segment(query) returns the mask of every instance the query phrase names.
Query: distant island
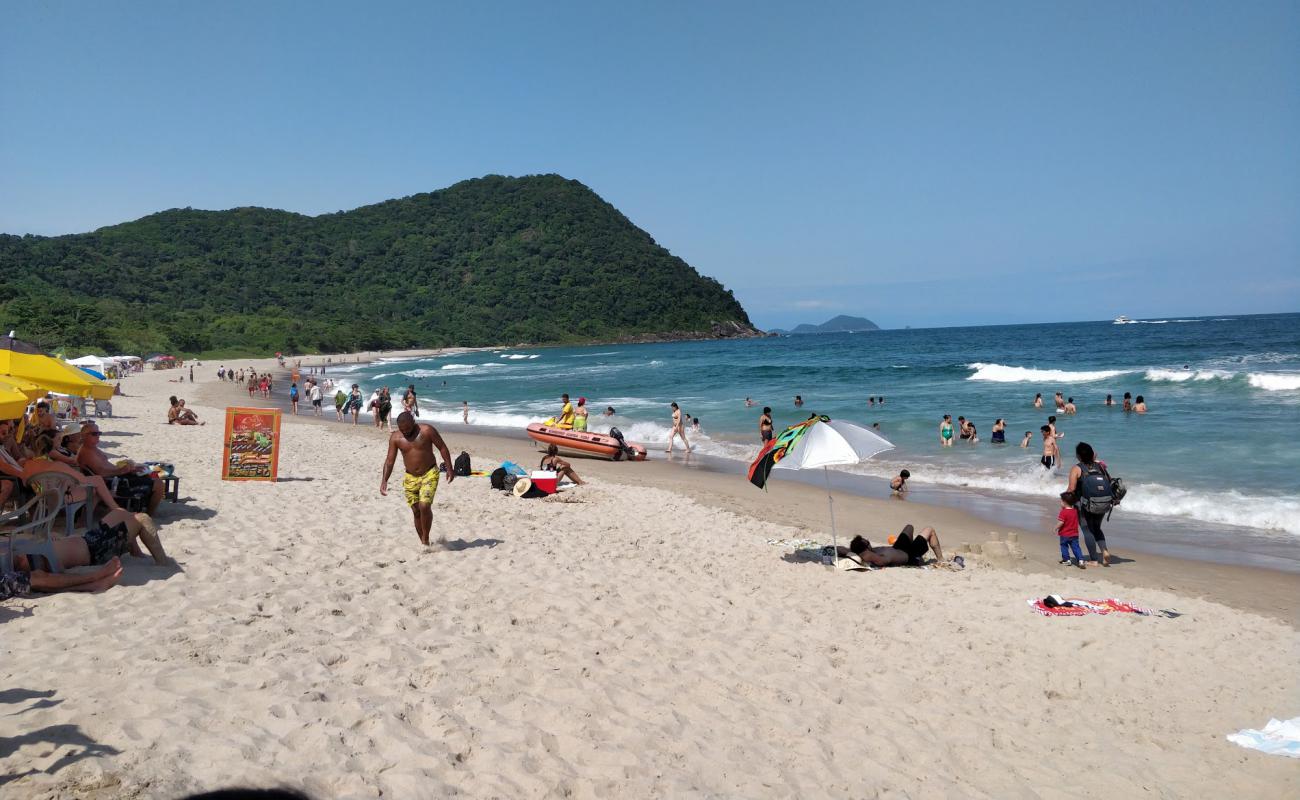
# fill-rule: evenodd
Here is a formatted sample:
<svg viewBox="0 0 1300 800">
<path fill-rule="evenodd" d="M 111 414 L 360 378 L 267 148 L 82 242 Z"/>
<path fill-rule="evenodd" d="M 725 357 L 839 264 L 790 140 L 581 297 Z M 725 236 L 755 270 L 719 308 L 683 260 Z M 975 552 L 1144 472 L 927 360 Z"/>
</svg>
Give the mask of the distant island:
<svg viewBox="0 0 1300 800">
<path fill-rule="evenodd" d="M 331 352 L 419 347 L 743 337 L 760 336 L 732 292 L 672 254 L 582 183 L 553 174 L 522 177 L 491 176 L 463 181 L 445 189 L 316 217 L 255 206 L 221 211 L 174 209 L 87 233 L 52 237 L 0 235 L 0 325 L 47 348 L 121 353 L 244 354 Z"/>
<path fill-rule="evenodd" d="M 819 325 L 807 324 L 800 324 L 790 330 L 772 329 L 768 333 L 782 335 L 800 335 L 845 332 L 874 331 L 880 328 L 867 318 L 839 315 Z"/>
</svg>

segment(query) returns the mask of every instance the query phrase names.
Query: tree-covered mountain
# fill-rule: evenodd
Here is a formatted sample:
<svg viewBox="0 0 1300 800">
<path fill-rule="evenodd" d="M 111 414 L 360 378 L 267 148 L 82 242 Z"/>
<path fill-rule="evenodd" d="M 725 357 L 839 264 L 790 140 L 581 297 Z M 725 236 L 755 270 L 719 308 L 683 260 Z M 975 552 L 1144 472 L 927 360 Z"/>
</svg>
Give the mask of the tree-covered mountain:
<svg viewBox="0 0 1300 800">
<path fill-rule="evenodd" d="M 728 289 L 671 254 L 583 184 L 554 175 L 515 178 L 494 176 L 465 181 L 445 189 L 317 217 L 263 208 L 209 211 L 178 208 L 88 233 L 53 237 L 0 235 L 0 326 L 46 346 L 124 352 L 159 351 L 296 352 L 752 334 L 747 314 Z"/>
<path fill-rule="evenodd" d="M 844 315 L 839 315 L 819 325 L 803 323 L 788 331 L 779 329 L 772 329 L 770 333 L 781 334 L 812 334 L 838 332 L 851 332 L 880 330 L 878 326 L 869 319 Z"/>
</svg>

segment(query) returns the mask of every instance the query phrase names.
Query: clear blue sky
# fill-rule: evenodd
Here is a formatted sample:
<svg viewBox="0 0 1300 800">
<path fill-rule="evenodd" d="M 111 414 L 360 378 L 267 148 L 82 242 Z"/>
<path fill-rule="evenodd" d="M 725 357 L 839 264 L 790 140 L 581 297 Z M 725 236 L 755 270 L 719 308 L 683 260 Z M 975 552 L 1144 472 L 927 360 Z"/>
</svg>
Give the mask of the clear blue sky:
<svg viewBox="0 0 1300 800">
<path fill-rule="evenodd" d="M 269 206 L 315 214 L 425 191 L 484 174 L 560 173 L 588 184 L 676 254 L 733 289 L 759 325 L 772 327 L 852 312 L 890 327 L 1300 310 L 1300 4 L 1293 2 L 762 3 L 746 2 L 532 3 L 15 2 L 0 11 L 0 232 L 50 234 L 84 231 L 173 207 Z"/>
</svg>

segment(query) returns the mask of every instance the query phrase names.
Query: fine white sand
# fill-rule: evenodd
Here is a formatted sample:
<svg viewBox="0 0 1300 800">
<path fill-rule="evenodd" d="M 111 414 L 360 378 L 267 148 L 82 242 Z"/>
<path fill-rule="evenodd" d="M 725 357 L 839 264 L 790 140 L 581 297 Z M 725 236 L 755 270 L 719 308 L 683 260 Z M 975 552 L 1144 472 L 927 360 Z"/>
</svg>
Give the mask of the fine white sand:
<svg viewBox="0 0 1300 800">
<path fill-rule="evenodd" d="M 5 797 L 169 797 L 231 785 L 289 785 L 321 797 L 565 796 L 996 797 L 1285 797 L 1300 791 L 1295 762 L 1238 748 L 1223 735 L 1300 713 L 1300 638 L 1286 621 L 1152 588 L 1111 584 L 1099 570 L 1026 573 L 978 564 L 962 572 L 908 569 L 846 574 L 784 559 L 790 549 L 767 543 L 821 531 L 820 518 L 797 528 L 700 503 L 685 492 L 699 476 L 680 468 L 681 491 L 639 480 L 638 465 L 577 462 L 592 483 L 542 502 L 492 492 L 485 478 L 464 478 L 439 489 L 434 527 L 452 542 L 446 551 L 419 548 L 400 490 L 400 460 L 387 499 L 378 495 L 382 434 L 285 419 L 279 484 L 220 482 L 221 408 L 191 400 L 206 427 L 165 426 L 166 395 L 198 396 L 193 386 L 166 383 L 176 371 L 132 377 L 104 429 L 107 450 L 141 460 L 174 461 L 184 503 L 163 505 L 157 519 L 177 569 L 127 557 L 125 583 L 99 595 L 61 595 L 9 601 L 0 607 L 0 793 Z M 1025 600 L 1054 592 L 1179 610 L 1178 619 L 1126 616 L 1045 619 L 1032 613 Z M 522 446 L 474 439 L 476 467 L 518 453 Z M 947 548 L 986 537 L 979 522 L 941 527 Z M 235 386 L 215 386 L 207 394 L 247 404 Z M 754 511 L 771 497 L 755 491 Z"/>
</svg>

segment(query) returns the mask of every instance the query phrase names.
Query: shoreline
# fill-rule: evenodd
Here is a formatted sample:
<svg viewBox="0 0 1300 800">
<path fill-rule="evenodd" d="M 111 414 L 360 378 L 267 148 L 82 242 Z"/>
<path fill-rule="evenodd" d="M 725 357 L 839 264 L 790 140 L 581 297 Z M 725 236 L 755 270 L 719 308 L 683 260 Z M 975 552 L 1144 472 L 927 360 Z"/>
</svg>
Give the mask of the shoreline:
<svg viewBox="0 0 1300 800">
<path fill-rule="evenodd" d="M 964 543 L 983 543 L 995 532 L 1018 534 L 1027 558 L 1003 567 L 1020 573 L 1107 581 L 1129 587 L 1157 588 L 1268 616 L 1300 629 L 1300 579 L 1292 572 L 1267 566 L 1206 560 L 1146 551 L 1118 535 L 1113 542 L 1118 563 L 1111 567 L 1068 568 L 1058 565 L 1057 537 L 1045 527 L 1031 527 L 1004 520 L 987 520 L 971 509 L 888 495 L 887 487 L 879 497 L 862 494 L 859 476 L 831 471 L 837 526 L 843 544 L 857 532 L 879 542 L 908 524 L 935 526 L 947 553 Z M 613 462 L 572 454 L 566 455 L 580 475 L 592 474 L 604 481 L 655 487 L 683 495 L 706 506 L 763 521 L 774 521 L 803 530 L 811 538 L 830 540 L 826 494 L 819 477 L 786 471 L 761 492 L 743 479 L 743 466 L 722 458 L 692 456 L 689 464 L 679 455 L 668 461 L 660 457 L 637 463 Z M 437 423 L 454 457 L 463 448 L 476 461 L 508 458 L 530 468 L 542 455 L 524 434 L 469 425 Z M 286 394 L 289 372 L 273 371 L 278 389 L 271 399 L 259 399 L 252 405 L 285 410 L 284 419 L 331 426 L 363 439 L 383 441 L 364 413 L 359 425 L 334 420 L 332 407 L 325 409 L 319 421 L 309 414 L 289 415 Z M 214 380 L 199 385 L 202 404 L 215 406 L 224 397 L 237 399 L 246 392 Z M 956 539 L 944 535 L 945 530 L 959 532 Z"/>
<path fill-rule="evenodd" d="M 1140 485 L 1136 500 L 1118 510 L 1107 531 L 1118 535 L 1124 546 L 1152 555 L 1174 555 L 1185 560 L 1246 565 L 1300 575 L 1300 537 L 1281 530 L 1236 525 L 1229 521 L 1209 521 L 1198 516 L 1136 511 L 1129 507 L 1143 499 Z M 926 469 L 917 474 L 918 466 L 934 466 L 915 453 L 918 463 L 894 462 L 894 467 L 908 466 L 919 476 L 910 484 L 909 498 L 914 502 L 966 511 L 992 525 L 1008 525 L 1019 528 L 1051 530 L 1058 509 L 1054 495 L 1016 491 L 982 483 L 968 484 L 958 477 L 936 482 L 926 479 Z M 878 461 L 875 466 L 832 470 L 837 489 L 869 497 L 888 497 L 887 477 L 882 477 Z M 735 472 L 748 465 L 735 452 L 743 452 L 749 441 L 732 433 L 717 434 L 705 445 L 710 454 L 695 456 L 703 463 L 725 472 Z M 446 425 L 458 424 L 458 415 L 434 399 L 434 414 Z M 494 424 L 470 426 L 474 429 L 511 437 L 523 435 L 518 430 L 500 427 Z M 641 418 L 618 421 L 619 426 L 628 433 L 628 424 L 656 426 L 655 420 Z M 633 436 L 628 438 L 649 445 L 652 459 L 658 455 L 657 442 Z M 369 363 L 364 355 L 361 361 L 346 362 L 354 370 Z M 1064 474 L 1058 475 L 1060 489 L 1064 487 Z M 420 350 L 431 357 L 438 353 Z M 288 402 L 276 400 L 286 409 Z"/>
<path fill-rule="evenodd" d="M 1111 532 L 1118 546 L 1148 555 L 1175 558 L 1182 561 L 1243 566 L 1300 576 L 1300 542 L 1251 528 L 1211 524 L 1183 518 L 1155 518 L 1148 515 L 1125 513 L 1122 508 Z M 964 512 L 993 528 L 1007 526 L 1015 530 L 1048 531 L 1055 525 L 1056 503 L 1041 497 L 965 486 L 913 482 L 905 499 L 909 502 Z M 894 501 L 885 478 L 834 469 L 829 472 L 836 492 Z M 488 425 L 443 422 L 437 424 L 447 430 L 529 441 L 522 431 Z M 748 465 L 737 459 L 710 454 L 692 455 L 695 464 L 716 473 L 743 475 Z M 822 486 L 822 478 L 791 471 L 781 479 Z M 290 403 L 280 390 L 268 401 L 287 411 Z M 640 442 L 647 446 L 652 461 L 664 458 L 657 443 Z M 277 384 L 289 385 L 289 370 L 273 370 Z M 430 357 L 455 353 L 420 351 L 402 358 Z"/>
</svg>

